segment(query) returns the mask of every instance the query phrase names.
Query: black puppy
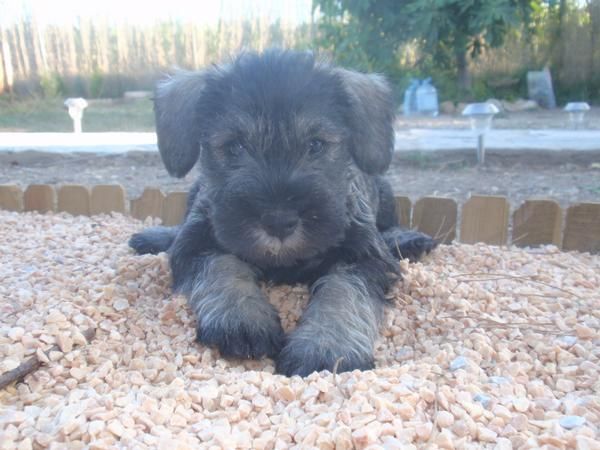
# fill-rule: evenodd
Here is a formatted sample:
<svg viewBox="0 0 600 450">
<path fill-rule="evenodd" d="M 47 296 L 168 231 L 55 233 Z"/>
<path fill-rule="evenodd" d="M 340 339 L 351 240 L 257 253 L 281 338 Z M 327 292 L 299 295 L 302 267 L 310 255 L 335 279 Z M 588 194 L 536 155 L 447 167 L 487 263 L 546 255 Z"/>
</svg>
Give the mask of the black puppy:
<svg viewBox="0 0 600 450">
<path fill-rule="evenodd" d="M 373 349 L 386 302 L 385 294 L 399 274 L 396 257 L 415 259 L 434 248 L 435 242 L 426 235 L 398 228 L 391 188 L 380 176 L 390 165 L 394 143 L 392 95 L 383 77 L 344 70 L 316 60 L 311 53 L 272 50 L 262 54 L 244 53 L 230 64 L 212 67 L 204 71 L 180 73 L 158 85 L 155 98 L 156 123 L 160 153 L 169 173 L 181 178 L 200 160 L 200 178 L 189 193 L 187 214 L 181 226 L 149 228 L 131 237 L 130 244 L 138 253 L 169 252 L 174 290 L 185 294 L 197 316 L 197 337 L 204 344 L 218 347 L 223 356 L 247 358 L 274 357 L 279 373 L 306 375 L 314 371 L 331 370 L 341 357 L 338 370 L 368 369 L 374 366 Z M 262 279 L 286 284 L 301 282 L 311 284 L 311 301 L 294 331 L 285 337 L 276 309 L 269 302 L 257 283 Z"/>
</svg>

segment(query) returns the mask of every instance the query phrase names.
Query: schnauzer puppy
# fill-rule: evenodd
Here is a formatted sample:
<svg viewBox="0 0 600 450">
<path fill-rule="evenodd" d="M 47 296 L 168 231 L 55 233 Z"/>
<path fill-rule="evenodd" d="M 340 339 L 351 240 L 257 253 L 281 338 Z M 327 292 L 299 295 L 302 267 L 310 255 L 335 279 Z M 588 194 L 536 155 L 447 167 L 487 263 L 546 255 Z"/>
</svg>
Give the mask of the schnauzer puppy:
<svg viewBox="0 0 600 450">
<path fill-rule="evenodd" d="M 155 114 L 160 154 L 169 174 L 182 178 L 199 161 L 199 178 L 189 193 L 187 212 L 182 224 L 176 227 L 153 227 L 134 235 L 128 244 L 140 254 L 168 251 L 175 291 L 186 295 L 197 319 L 197 339 L 205 345 L 216 346 L 224 357 L 257 358 L 274 357 L 278 373 L 304 376 L 315 371 L 332 370 L 337 361 L 339 371 L 374 368 L 373 350 L 386 303 L 385 294 L 399 275 L 397 258 L 416 259 L 437 245 L 428 235 L 399 229 L 390 185 L 380 177 L 391 163 L 394 139 L 392 94 L 383 77 L 349 71 L 316 60 L 311 53 L 273 50 L 261 54 L 245 53 L 230 63 L 197 72 L 181 72 L 159 84 L 155 94 Z M 310 284 L 311 299 L 295 330 L 285 336 L 278 314 L 259 287 L 259 281 Z"/>
</svg>

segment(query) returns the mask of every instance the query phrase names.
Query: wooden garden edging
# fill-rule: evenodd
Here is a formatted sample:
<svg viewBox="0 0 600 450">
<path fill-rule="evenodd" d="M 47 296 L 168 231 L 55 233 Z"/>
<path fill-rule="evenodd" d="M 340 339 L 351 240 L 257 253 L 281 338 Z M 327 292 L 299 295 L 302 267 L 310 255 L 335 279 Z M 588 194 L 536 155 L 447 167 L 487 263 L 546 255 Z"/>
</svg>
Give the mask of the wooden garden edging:
<svg viewBox="0 0 600 450">
<path fill-rule="evenodd" d="M 436 237 L 446 243 L 456 240 L 465 243 L 479 242 L 496 245 L 511 244 L 522 247 L 533 247 L 548 244 L 553 244 L 565 250 L 600 253 L 600 203 L 581 203 L 570 206 L 564 211 L 555 200 L 527 200 L 511 214 L 509 201 L 504 197 L 474 195 L 460 207 L 454 199 L 435 197 L 424 197 L 414 203 L 407 197 L 397 196 L 396 201 L 400 222 L 403 226 L 413 228 Z M 182 219 L 186 205 L 186 192 L 175 192 L 165 194 L 156 188 L 146 188 L 140 198 L 128 201 L 124 188 L 119 185 L 98 185 L 90 188 L 79 185 L 62 185 L 58 189 L 50 185 L 30 185 L 24 191 L 16 185 L 0 185 L 0 209 L 15 211 L 66 212 L 76 215 L 91 215 L 114 212 L 128 214 L 142 220 L 148 217 L 160 217 L 164 225 L 175 225 Z"/>
</svg>

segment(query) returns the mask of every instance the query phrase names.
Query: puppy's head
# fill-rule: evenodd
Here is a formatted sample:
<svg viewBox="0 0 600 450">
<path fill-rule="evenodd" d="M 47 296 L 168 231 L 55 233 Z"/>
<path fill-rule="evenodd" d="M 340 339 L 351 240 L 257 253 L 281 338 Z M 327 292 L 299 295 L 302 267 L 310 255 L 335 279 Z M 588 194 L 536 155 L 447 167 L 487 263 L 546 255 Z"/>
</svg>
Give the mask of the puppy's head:
<svg viewBox="0 0 600 450">
<path fill-rule="evenodd" d="M 339 242 L 343 237 L 348 220 L 347 205 L 352 179 L 359 170 L 371 175 L 384 172 L 390 164 L 393 147 L 393 108 L 389 88 L 382 78 L 337 68 L 318 62 L 308 53 L 269 51 L 260 55 L 252 53 L 243 54 L 229 65 L 215 66 L 202 72 L 180 73 L 159 85 L 155 97 L 156 126 L 161 155 L 169 174 L 182 177 L 199 161 L 201 175 L 207 185 L 213 223 L 217 239 L 229 251 L 262 266 L 286 266 L 314 256 Z"/>
</svg>

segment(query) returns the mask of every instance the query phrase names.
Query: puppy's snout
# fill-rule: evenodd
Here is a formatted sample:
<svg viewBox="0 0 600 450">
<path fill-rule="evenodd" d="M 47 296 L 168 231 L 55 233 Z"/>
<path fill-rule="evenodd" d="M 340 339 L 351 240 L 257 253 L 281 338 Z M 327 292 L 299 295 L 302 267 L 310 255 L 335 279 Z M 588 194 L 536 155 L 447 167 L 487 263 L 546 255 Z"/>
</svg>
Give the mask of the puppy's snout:
<svg viewBox="0 0 600 450">
<path fill-rule="evenodd" d="M 275 211 L 264 213 L 261 217 L 261 222 L 266 232 L 272 236 L 282 239 L 291 235 L 295 230 L 299 222 L 298 214 L 294 211 L 288 210 L 275 210 Z"/>
</svg>

